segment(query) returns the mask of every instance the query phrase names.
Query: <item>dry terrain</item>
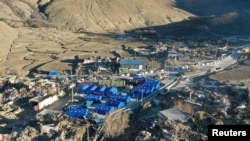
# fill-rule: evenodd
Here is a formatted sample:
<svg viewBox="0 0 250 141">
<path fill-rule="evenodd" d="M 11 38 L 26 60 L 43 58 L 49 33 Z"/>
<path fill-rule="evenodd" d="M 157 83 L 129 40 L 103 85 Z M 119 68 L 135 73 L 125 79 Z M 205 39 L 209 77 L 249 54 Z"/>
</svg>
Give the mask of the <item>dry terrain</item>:
<svg viewBox="0 0 250 141">
<path fill-rule="evenodd" d="M 244 82 L 245 85 L 249 88 L 250 88 L 250 61 L 249 59 L 240 63 L 237 67 L 227 71 L 223 71 L 215 74 L 209 77 L 212 79 L 224 82 L 228 82 L 234 84 L 235 84 L 239 83 Z"/>
<path fill-rule="evenodd" d="M 108 32 L 121 33 L 125 30 L 155 25 L 160 25 L 183 20 L 192 15 L 172 7 L 173 3 L 170 1 L 165 1 L 159 0 L 155 1 L 151 0 L 145 2 L 141 0 L 135 1 L 130 0 L 126 1 L 117 0 L 113 1 L 107 0 L 104 1 L 100 0 L 91 1 L 87 0 L 77 0 L 73 2 L 70 0 L 56 0 L 52 1 L 48 0 L 0 0 L 0 4 L 1 8 L 0 13 L 0 29 L 1 33 L 0 37 L 1 45 L 1 74 L 11 73 L 28 74 L 30 70 L 38 69 L 47 71 L 50 70 L 66 70 L 70 68 L 70 62 L 75 56 L 79 56 L 83 58 L 88 58 L 100 56 L 104 58 L 115 57 L 110 51 L 116 51 L 119 55 L 129 57 L 131 54 L 123 50 L 121 45 L 125 43 L 129 47 L 145 46 L 147 44 L 135 41 L 127 42 L 114 40 L 114 35 L 107 34 Z"/>
</svg>

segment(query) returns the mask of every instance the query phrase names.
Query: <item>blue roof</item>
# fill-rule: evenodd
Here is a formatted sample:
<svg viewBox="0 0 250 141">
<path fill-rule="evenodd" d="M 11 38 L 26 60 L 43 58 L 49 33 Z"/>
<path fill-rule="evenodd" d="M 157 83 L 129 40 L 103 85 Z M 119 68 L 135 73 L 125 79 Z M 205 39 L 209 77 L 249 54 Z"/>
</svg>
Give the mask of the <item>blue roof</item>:
<svg viewBox="0 0 250 141">
<path fill-rule="evenodd" d="M 143 65 L 144 64 L 143 61 L 139 60 L 134 60 L 124 59 L 120 61 L 120 64 L 123 65 Z"/>
<path fill-rule="evenodd" d="M 56 76 L 60 74 L 60 72 L 58 71 L 50 71 L 49 74 L 49 76 Z"/>
</svg>

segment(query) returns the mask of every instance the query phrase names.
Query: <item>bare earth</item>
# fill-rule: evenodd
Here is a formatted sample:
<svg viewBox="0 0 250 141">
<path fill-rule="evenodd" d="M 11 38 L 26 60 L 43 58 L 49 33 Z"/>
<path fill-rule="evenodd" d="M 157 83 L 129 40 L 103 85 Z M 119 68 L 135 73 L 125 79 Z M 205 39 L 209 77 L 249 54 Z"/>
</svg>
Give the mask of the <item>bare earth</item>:
<svg viewBox="0 0 250 141">
<path fill-rule="evenodd" d="M 209 77 L 212 79 L 224 82 L 228 82 L 234 84 L 235 84 L 239 83 L 244 82 L 245 86 L 248 86 L 246 87 L 250 88 L 250 61 L 249 59 L 244 61 L 243 62 L 243 63 L 236 68 L 234 68 L 228 71 L 223 71 L 215 74 Z"/>
<path fill-rule="evenodd" d="M 109 34 L 98 34 L 101 33 L 112 32 L 121 33 L 126 30 L 154 25 L 159 25 L 183 20 L 191 15 L 187 12 L 172 8 L 173 3 L 170 1 L 155 0 L 142 1 L 144 0 L 132 1 L 120 1 L 122 0 L 106 1 L 98 0 L 94 1 L 84 0 L 77 0 L 73 2 L 70 0 L 54 0 L 53 2 L 49 0 L 20 0 L 12 1 L 0 0 L 1 9 L 0 28 L 1 53 L 0 58 L 1 64 L 0 71 L 5 71 L 14 70 L 23 75 L 28 74 L 31 69 L 36 68 L 47 71 L 55 69 L 60 70 L 68 69 L 70 66 L 65 60 L 73 59 L 77 55 L 84 58 L 100 56 L 104 58 L 115 57 L 109 52 L 114 50 L 122 56 L 130 57 L 132 55 L 122 50 L 122 46 L 125 42 L 114 40 L 114 37 L 106 36 Z M 145 45 L 143 42 L 126 42 L 127 47 L 136 47 Z M 49 16 L 47 17 L 40 13 L 38 7 L 40 7 L 43 12 Z M 51 58 L 52 55 L 57 57 L 57 59 Z M 48 7 L 42 7 L 48 3 Z M 83 33 L 87 31 L 92 34 Z"/>
<path fill-rule="evenodd" d="M 216 74 L 211 77 L 213 79 L 215 79 L 221 81 L 245 81 L 250 79 L 250 66 L 246 66 L 244 67 L 236 68 L 229 71 L 221 72 Z"/>
<path fill-rule="evenodd" d="M 43 70 L 49 70 L 56 69 L 60 70 L 67 69 L 69 66 L 65 60 L 73 59 L 77 55 L 84 58 L 100 56 L 104 58 L 115 57 L 109 52 L 115 50 L 121 57 L 129 57 L 133 55 L 123 50 L 122 45 L 125 44 L 129 47 L 133 48 L 147 45 L 142 41 L 131 41 L 127 42 L 114 40 L 114 34 L 124 33 L 124 31 L 140 28 L 148 27 L 161 26 L 181 22 L 195 16 L 190 8 L 197 11 L 197 7 L 201 7 L 208 4 L 213 8 L 213 1 L 209 0 L 205 2 L 198 2 L 195 0 L 184 1 L 178 0 L 127 0 L 126 1 L 118 0 L 67 0 L 0 0 L 0 5 L 1 9 L 0 14 L 0 42 L 1 54 L 0 58 L 1 64 L 0 70 L 10 71 L 15 70 L 21 74 L 27 74 L 31 69 L 36 68 Z M 216 14 L 225 14 L 223 13 L 217 13 L 221 10 L 213 9 Z M 224 10 L 225 11 L 231 6 L 228 3 Z M 204 14 L 203 10 L 198 8 L 200 14 Z M 238 5 L 234 5 L 234 9 L 243 4 L 239 3 Z M 242 9 L 238 12 L 244 15 L 244 10 Z M 225 2 L 217 1 L 214 3 L 222 3 Z M 61 61 L 62 65 L 57 64 Z"/>
</svg>

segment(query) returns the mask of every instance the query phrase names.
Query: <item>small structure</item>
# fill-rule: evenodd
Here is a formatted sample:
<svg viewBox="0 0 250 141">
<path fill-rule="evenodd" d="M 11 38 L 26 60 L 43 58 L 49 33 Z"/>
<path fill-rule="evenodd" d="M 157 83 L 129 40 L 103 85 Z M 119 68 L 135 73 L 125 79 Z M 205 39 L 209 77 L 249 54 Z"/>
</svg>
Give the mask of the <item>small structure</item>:
<svg viewBox="0 0 250 141">
<path fill-rule="evenodd" d="M 112 106 L 118 109 L 124 108 L 125 107 L 125 103 L 120 101 L 113 100 L 109 100 L 107 101 L 106 102 L 107 107 L 108 106 Z"/>
<path fill-rule="evenodd" d="M 183 112 L 174 107 L 169 109 L 163 110 L 158 112 L 157 115 L 160 119 L 165 120 L 169 119 L 177 121 L 184 122 L 188 120 L 191 116 L 190 115 Z"/>
<path fill-rule="evenodd" d="M 96 103 L 101 103 L 103 97 L 101 95 L 97 95 L 89 94 L 90 95 L 86 95 L 85 98 L 86 101 L 92 101 Z"/>
<path fill-rule="evenodd" d="M 59 75 L 61 73 L 58 71 L 50 71 L 48 75 L 50 76 L 48 77 L 55 77 Z"/>
<path fill-rule="evenodd" d="M 118 40 L 127 39 L 134 39 L 139 38 L 134 35 L 126 34 L 120 34 L 116 36 L 117 41 Z"/>
<path fill-rule="evenodd" d="M 134 59 L 122 59 L 121 61 L 120 59 L 120 64 L 119 73 L 120 71 L 120 70 L 126 68 L 130 71 L 136 71 L 144 69 L 148 69 L 149 64 L 150 63 L 144 60 Z"/>
<path fill-rule="evenodd" d="M 187 99 L 185 100 L 177 98 L 174 100 L 174 103 L 175 107 L 181 111 L 189 114 L 192 115 L 197 112 L 202 108 L 202 104 L 196 102 L 191 99 Z"/>
<path fill-rule="evenodd" d="M 178 53 L 174 50 L 169 50 L 168 53 L 168 59 L 173 60 L 177 60 L 178 56 L 179 57 Z"/>
<path fill-rule="evenodd" d="M 84 118 L 89 114 L 89 110 L 85 108 L 72 108 L 68 110 L 68 113 L 67 113 L 70 118 Z"/>
<path fill-rule="evenodd" d="M 103 115 L 107 115 L 111 114 L 115 111 L 115 107 L 111 106 L 104 106 L 98 105 L 100 106 L 95 107 L 94 111 L 99 114 Z"/>
</svg>

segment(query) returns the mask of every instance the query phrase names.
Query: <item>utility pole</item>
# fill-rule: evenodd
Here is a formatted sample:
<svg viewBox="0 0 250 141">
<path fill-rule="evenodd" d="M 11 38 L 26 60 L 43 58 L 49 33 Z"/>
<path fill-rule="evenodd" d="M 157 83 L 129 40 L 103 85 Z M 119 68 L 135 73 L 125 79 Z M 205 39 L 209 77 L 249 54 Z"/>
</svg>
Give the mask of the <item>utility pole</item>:
<svg viewBox="0 0 250 141">
<path fill-rule="evenodd" d="M 87 141 L 89 141 L 89 124 L 87 120 Z"/>
<path fill-rule="evenodd" d="M 141 106 L 143 106 L 143 91 L 142 89 L 141 98 L 142 96 L 141 102 Z"/>
<path fill-rule="evenodd" d="M 72 69 L 71 71 L 71 78 L 72 84 L 70 86 L 71 91 L 72 95 L 71 93 L 72 98 L 71 102 L 72 100 L 72 104 L 74 99 L 73 98 L 74 91 L 73 90 L 74 87 L 72 73 Z"/>
<path fill-rule="evenodd" d="M 217 49 L 218 47 L 216 45 L 215 56 L 216 61 L 217 59 Z"/>
</svg>

